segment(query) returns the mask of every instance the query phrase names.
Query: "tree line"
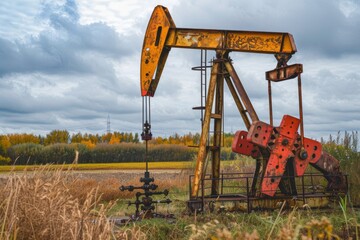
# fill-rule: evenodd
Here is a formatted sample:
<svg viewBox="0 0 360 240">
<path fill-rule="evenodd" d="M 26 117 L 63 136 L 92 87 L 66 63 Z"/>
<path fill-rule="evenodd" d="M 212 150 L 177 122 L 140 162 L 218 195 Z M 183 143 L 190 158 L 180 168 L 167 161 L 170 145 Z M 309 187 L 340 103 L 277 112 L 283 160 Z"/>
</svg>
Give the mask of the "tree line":
<svg viewBox="0 0 360 240">
<path fill-rule="evenodd" d="M 139 134 L 120 132 L 106 133 L 101 135 L 97 134 L 80 133 L 71 134 L 66 130 L 54 130 L 45 136 L 23 133 L 20 134 L 16 133 L 12 134 L 0 135 L 0 163 L 5 164 L 40 164 L 53 163 L 57 164 L 64 163 L 71 163 L 75 161 L 79 163 L 129 162 L 139 162 L 144 161 L 145 146 L 139 138 Z M 181 161 L 192 160 L 196 154 L 197 149 L 188 146 L 199 146 L 200 137 L 199 133 L 190 133 L 182 135 L 176 133 L 168 137 L 154 137 L 150 142 L 150 148 L 148 159 L 151 161 Z M 221 156 L 222 159 L 234 159 L 235 155 L 230 148 L 233 136 L 232 134 L 224 134 L 223 149 Z"/>
<path fill-rule="evenodd" d="M 66 130 L 55 130 L 44 136 L 25 133 L 19 134 L 12 134 L 0 135 L 0 164 L 40 164 L 53 163 L 58 164 L 75 162 L 80 163 L 132 162 L 140 162 L 144 161 L 145 147 L 138 134 L 120 132 L 106 133 L 101 135 L 97 134 L 79 133 L 71 134 Z M 200 137 L 199 133 L 190 133 L 182 135 L 176 133 L 168 137 L 164 137 L 158 136 L 149 141 L 150 145 L 148 157 L 149 161 L 186 161 L 194 159 L 198 148 L 192 148 L 199 145 Z M 348 159 L 353 159 L 359 156 L 358 149 L 359 142 L 357 132 L 345 132 L 344 137 L 339 132 L 334 138 L 331 134 L 328 140 L 321 139 L 324 149 L 328 151 L 341 161 Z M 232 160 L 236 158 L 236 154 L 231 151 L 231 145 L 234 135 L 230 133 L 224 133 L 223 138 L 221 155 L 221 159 Z M 211 136 L 208 144 L 212 144 Z"/>
</svg>

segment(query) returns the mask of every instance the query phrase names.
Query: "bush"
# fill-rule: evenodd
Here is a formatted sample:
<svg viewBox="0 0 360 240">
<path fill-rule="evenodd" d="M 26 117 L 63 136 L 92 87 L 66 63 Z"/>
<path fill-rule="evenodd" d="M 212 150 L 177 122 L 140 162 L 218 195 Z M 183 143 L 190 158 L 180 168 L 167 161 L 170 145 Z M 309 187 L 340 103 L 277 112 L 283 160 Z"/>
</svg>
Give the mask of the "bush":
<svg viewBox="0 0 360 240">
<path fill-rule="evenodd" d="M 42 159 L 40 155 L 43 148 L 44 148 L 42 145 L 33 143 L 24 143 L 22 144 L 14 145 L 9 148 L 8 151 L 8 155 L 11 159 L 11 164 L 23 165 L 30 164 L 39 164 L 43 163 Z"/>
<path fill-rule="evenodd" d="M 91 158 L 91 162 L 95 163 L 127 162 L 139 162 L 143 161 L 143 156 L 145 152 L 145 149 L 143 145 L 132 143 L 122 143 L 120 144 L 98 144 L 95 148 L 90 151 Z"/>
<path fill-rule="evenodd" d="M 75 150 L 75 153 L 77 150 L 78 154 L 78 163 L 87 163 L 91 162 L 91 153 L 87 146 L 85 144 L 79 143 L 73 143 L 72 146 Z"/>
<path fill-rule="evenodd" d="M 8 157 L 5 157 L 0 155 L 0 165 L 9 165 L 11 161 L 12 160 Z"/>
<path fill-rule="evenodd" d="M 168 161 L 188 161 L 193 159 L 195 154 L 196 154 L 197 150 L 183 145 L 174 145 L 163 144 L 159 145 L 152 145 L 149 147 L 148 158 L 149 161 L 159 162 Z"/>
<path fill-rule="evenodd" d="M 79 158 L 79 162 L 84 163 L 90 163 L 133 162 L 141 162 L 145 161 L 145 145 L 141 144 L 131 143 L 121 143 L 119 144 L 99 144 L 93 149 L 89 151 L 90 158 Z M 148 151 L 148 160 L 153 162 L 170 161 L 187 161 L 193 159 L 196 150 L 182 145 L 172 145 L 164 144 L 162 145 L 150 145 Z"/>
<path fill-rule="evenodd" d="M 41 152 L 41 157 L 44 163 L 63 164 L 63 163 L 68 164 L 73 163 L 75 159 L 75 147 L 72 145 L 67 144 L 63 143 L 58 143 L 56 144 L 50 145 L 43 148 Z"/>
<path fill-rule="evenodd" d="M 112 207 L 111 203 L 106 206 L 100 203 L 100 199 L 97 193 L 97 189 L 88 189 L 82 201 L 74 196 L 68 186 L 69 183 L 74 182 L 74 177 L 71 176 L 71 172 L 59 170 L 53 171 L 46 167 L 43 167 L 35 171 L 27 174 L 18 174 L 10 176 L 4 180 L 0 194 L 0 220 L 2 227 L 0 234 L 0 239 L 70 239 L 111 239 L 113 225 L 105 214 Z"/>
<path fill-rule="evenodd" d="M 360 175 L 358 174 L 360 170 L 360 152 L 357 151 L 358 139 L 358 135 L 356 131 L 351 134 L 345 132 L 344 138 L 343 136 L 342 138 L 339 132 L 335 140 L 330 134 L 330 139 L 326 142 L 322 141 L 323 143 L 323 150 L 327 152 L 333 156 L 340 161 L 340 169 L 344 174 L 348 174 L 349 191 L 350 199 L 354 205 L 360 206 L 360 190 L 359 185 L 360 179 Z"/>
<path fill-rule="evenodd" d="M 127 162 L 141 162 L 145 161 L 145 145 L 143 144 L 130 143 L 110 144 L 103 143 L 101 144 L 97 144 L 93 149 L 89 149 L 83 144 L 78 143 L 74 144 L 69 144 L 61 143 L 45 146 L 32 143 L 26 143 L 13 146 L 9 148 L 8 154 L 13 164 L 24 165 L 53 163 L 54 164 L 73 163 L 77 154 L 77 163 L 104 163 Z M 188 161 L 193 159 L 197 149 L 190 148 L 183 145 L 175 145 L 163 144 L 161 145 L 150 145 L 148 150 L 148 160 L 153 162 L 170 161 Z M 229 155 L 227 152 L 225 158 L 229 159 Z"/>
</svg>

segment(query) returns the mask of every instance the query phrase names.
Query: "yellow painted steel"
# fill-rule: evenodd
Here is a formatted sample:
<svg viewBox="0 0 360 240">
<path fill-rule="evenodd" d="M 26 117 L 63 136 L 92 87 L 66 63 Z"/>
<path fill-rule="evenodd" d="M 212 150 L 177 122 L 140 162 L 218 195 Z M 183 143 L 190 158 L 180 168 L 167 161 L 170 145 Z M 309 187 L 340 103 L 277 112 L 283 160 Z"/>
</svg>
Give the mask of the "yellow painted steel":
<svg viewBox="0 0 360 240">
<path fill-rule="evenodd" d="M 220 65 L 218 62 L 214 62 L 212 69 L 209 85 L 208 96 L 207 94 L 205 113 L 200 140 L 199 149 L 197 157 L 196 166 L 194 176 L 194 182 L 191 195 L 193 197 L 197 197 L 200 185 L 200 180 L 202 179 L 204 172 L 204 162 L 208 154 L 207 143 L 209 131 L 210 123 L 211 112 L 215 93 L 216 83 Z"/>
<path fill-rule="evenodd" d="M 265 53 L 273 54 L 277 53 L 292 54 L 296 53 L 296 47 L 292 35 L 288 33 L 264 32 L 242 31 L 219 30 L 201 29 L 184 29 L 178 28 L 176 29 L 170 29 L 166 41 L 166 46 L 184 48 L 205 49 L 220 50 L 246 52 Z"/>
<path fill-rule="evenodd" d="M 166 7 L 158 6 L 154 10 L 151 17 L 147 27 L 146 33 L 144 39 L 141 57 L 140 80 L 141 78 L 141 96 L 153 96 L 164 65 L 166 60 L 169 49 L 165 49 L 165 42 L 167 38 L 169 29 L 176 27 Z M 156 81 L 153 81 L 153 77 L 156 69 L 159 76 Z M 154 88 L 153 92 L 148 89 Z M 160 63 L 160 69 L 158 66 Z"/>
<path fill-rule="evenodd" d="M 174 47 L 179 48 L 204 49 L 215 50 L 221 63 L 215 61 L 212 69 L 206 104 L 205 113 L 195 171 L 194 178 L 194 183 L 191 192 L 191 197 L 197 197 L 202 177 L 204 173 L 204 162 L 209 151 L 207 143 L 211 115 L 217 80 L 222 81 L 218 75 L 220 67 L 230 75 L 234 82 L 237 91 L 241 98 L 252 121 L 258 120 L 257 116 L 228 57 L 228 53 L 233 51 L 240 52 L 248 52 L 270 54 L 275 54 L 278 59 L 289 59 L 291 55 L 296 52 L 296 47 L 292 35 L 288 33 L 221 30 L 176 28 L 168 9 L 162 6 L 157 6 L 153 12 L 147 27 L 142 50 L 140 75 L 141 91 L 141 96 L 154 96 L 159 81 L 169 53 L 170 49 Z M 215 177 L 219 176 L 220 162 L 219 154 L 220 150 L 221 134 L 217 134 L 215 141 L 214 149 L 219 148 L 213 152 L 214 156 L 212 160 L 213 170 L 213 174 Z M 217 110 L 215 116 L 220 115 L 219 119 L 215 119 L 215 132 L 221 132 L 222 95 L 223 87 L 223 82 L 218 87 L 216 99 Z M 239 98 L 236 96 L 237 105 L 247 126 L 250 125 L 249 120 L 241 103 Z M 217 194 L 217 182 L 213 182 L 213 193 Z M 233 85 L 228 81 L 233 95 L 237 94 Z"/>
<path fill-rule="evenodd" d="M 291 55 L 296 52 L 296 47 L 292 35 L 288 33 L 268 32 L 239 31 L 225 30 L 195 29 L 177 28 L 167 8 L 158 5 L 154 10 L 150 19 L 145 35 L 141 58 L 140 80 L 141 84 L 141 96 L 153 96 L 155 92 L 169 52 L 172 47 L 181 48 L 206 49 L 219 50 L 230 52 L 232 51 L 243 52 L 265 53 L 270 54 L 286 54 Z"/>
</svg>

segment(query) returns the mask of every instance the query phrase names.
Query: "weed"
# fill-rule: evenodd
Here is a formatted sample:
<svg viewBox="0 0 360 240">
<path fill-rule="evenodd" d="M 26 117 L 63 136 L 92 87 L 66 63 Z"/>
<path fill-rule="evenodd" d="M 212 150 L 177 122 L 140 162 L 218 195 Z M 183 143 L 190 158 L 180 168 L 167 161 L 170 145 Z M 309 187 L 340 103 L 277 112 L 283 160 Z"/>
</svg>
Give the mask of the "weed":
<svg viewBox="0 0 360 240">
<path fill-rule="evenodd" d="M 111 204 L 104 205 L 100 204 L 100 199 L 96 189 L 91 189 L 86 195 L 82 202 L 73 196 L 67 187 L 67 183 L 73 180 L 70 171 L 49 171 L 47 167 L 43 167 L 34 172 L 29 173 L 25 171 L 23 174 L 12 175 L 8 177 L 0 196 L 0 219 L 2 223 L 0 237 L 0 239 L 109 239 L 112 235 L 112 225 L 107 219 L 105 214 Z"/>
</svg>

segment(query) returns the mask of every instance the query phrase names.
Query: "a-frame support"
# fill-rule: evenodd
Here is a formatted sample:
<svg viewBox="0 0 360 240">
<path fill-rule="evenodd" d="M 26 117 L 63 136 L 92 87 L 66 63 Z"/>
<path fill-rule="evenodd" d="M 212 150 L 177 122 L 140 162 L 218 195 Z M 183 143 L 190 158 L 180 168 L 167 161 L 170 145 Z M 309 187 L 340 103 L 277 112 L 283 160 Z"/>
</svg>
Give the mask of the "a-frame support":
<svg viewBox="0 0 360 240">
<path fill-rule="evenodd" d="M 222 137 L 223 105 L 224 83 L 225 80 L 233 97 L 236 105 L 248 130 L 252 122 L 259 120 L 254 108 L 232 64 L 227 52 L 223 52 L 217 51 L 217 57 L 213 62 L 207 96 L 199 148 L 193 182 L 193 187 L 191 191 L 191 196 L 195 198 L 198 196 L 201 181 L 205 175 L 205 159 L 207 158 L 209 151 L 211 151 L 212 181 L 212 195 L 217 195 L 219 191 L 220 163 L 220 157 Z M 211 119 L 214 119 L 214 133 L 212 146 L 207 146 L 208 142 Z M 214 105 L 214 113 L 212 113 L 213 109 Z M 254 174 L 257 176 L 258 172 Z"/>
</svg>

